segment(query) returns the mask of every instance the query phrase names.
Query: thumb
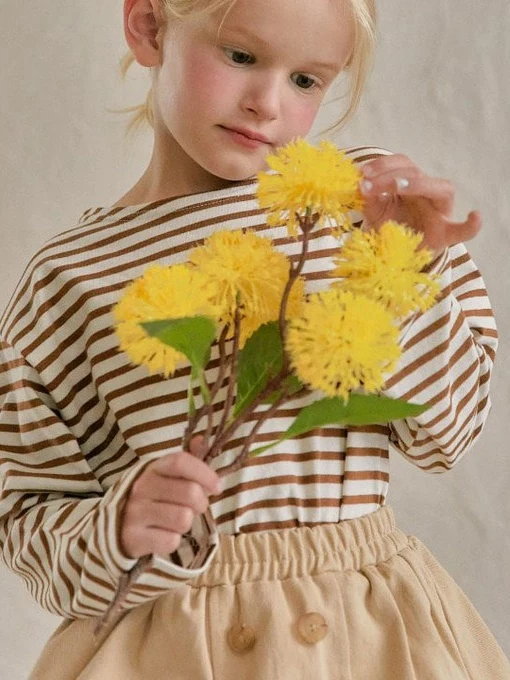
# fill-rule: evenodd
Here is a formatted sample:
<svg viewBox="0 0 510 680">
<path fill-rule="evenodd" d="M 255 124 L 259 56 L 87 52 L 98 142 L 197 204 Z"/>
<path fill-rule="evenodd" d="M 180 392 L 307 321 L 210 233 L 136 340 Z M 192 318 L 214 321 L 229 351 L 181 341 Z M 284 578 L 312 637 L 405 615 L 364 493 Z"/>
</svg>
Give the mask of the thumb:
<svg viewBox="0 0 510 680">
<path fill-rule="evenodd" d="M 205 458 L 209 447 L 207 441 L 203 435 L 195 435 L 190 442 L 190 453 L 201 460 Z"/>
</svg>

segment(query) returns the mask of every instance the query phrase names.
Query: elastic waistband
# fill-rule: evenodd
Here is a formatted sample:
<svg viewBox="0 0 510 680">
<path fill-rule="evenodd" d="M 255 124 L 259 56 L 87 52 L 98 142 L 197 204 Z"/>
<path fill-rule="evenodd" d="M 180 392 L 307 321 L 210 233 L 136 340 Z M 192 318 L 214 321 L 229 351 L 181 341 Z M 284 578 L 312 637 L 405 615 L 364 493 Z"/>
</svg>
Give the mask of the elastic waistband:
<svg viewBox="0 0 510 680">
<path fill-rule="evenodd" d="M 303 576 L 326 571 L 340 571 L 355 570 L 384 561 L 403 549 L 408 544 L 408 537 L 396 527 L 393 511 L 388 507 L 383 507 L 372 514 L 334 524 L 323 524 L 315 526 L 247 533 L 233 536 L 221 534 L 217 553 L 206 572 L 192 582 L 193 587 L 225 585 L 257 580 L 278 580 Z"/>
</svg>

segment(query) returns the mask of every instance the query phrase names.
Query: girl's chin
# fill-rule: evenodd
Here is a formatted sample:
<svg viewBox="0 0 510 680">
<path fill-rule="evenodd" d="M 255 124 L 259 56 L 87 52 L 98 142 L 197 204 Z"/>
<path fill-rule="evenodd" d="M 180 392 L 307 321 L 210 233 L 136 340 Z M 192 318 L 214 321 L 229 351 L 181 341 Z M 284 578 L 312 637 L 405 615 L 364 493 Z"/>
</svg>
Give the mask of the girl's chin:
<svg viewBox="0 0 510 680">
<path fill-rule="evenodd" d="M 219 179 L 228 182 L 237 182 L 247 180 L 255 177 L 257 173 L 265 169 L 266 167 L 265 163 L 261 162 L 260 164 L 248 164 L 244 167 L 215 167 L 208 170 L 211 174 Z"/>
</svg>

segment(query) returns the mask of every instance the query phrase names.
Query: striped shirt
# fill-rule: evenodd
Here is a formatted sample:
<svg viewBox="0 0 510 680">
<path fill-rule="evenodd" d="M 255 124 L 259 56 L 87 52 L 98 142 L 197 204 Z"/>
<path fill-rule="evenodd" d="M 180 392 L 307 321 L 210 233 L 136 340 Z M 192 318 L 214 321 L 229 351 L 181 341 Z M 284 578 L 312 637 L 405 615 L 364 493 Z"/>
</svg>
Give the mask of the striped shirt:
<svg viewBox="0 0 510 680">
<path fill-rule="evenodd" d="M 187 416 L 187 366 L 167 380 L 131 363 L 119 349 L 111 310 L 126 286 L 152 263 L 172 264 L 185 261 L 191 249 L 217 230 L 247 228 L 272 239 L 277 248 L 295 260 L 301 247 L 283 228 L 268 227 L 254 197 L 254 179 L 227 188 L 134 206 L 88 209 L 75 227 L 48 241 L 29 262 L 0 323 L 0 540 L 4 562 L 23 579 L 32 595 L 49 611 L 69 618 L 92 617 L 106 611 L 122 573 L 136 563 L 124 555 L 118 540 L 121 511 L 131 484 L 151 460 L 180 449 Z M 441 275 L 442 296 L 432 309 L 409 318 L 402 328 L 403 354 L 383 393 L 431 406 L 422 416 L 385 425 L 358 427 L 323 427 L 272 448 L 226 477 L 223 494 L 213 498 L 211 509 L 219 531 L 231 534 L 347 520 L 373 512 L 385 503 L 389 479 L 389 448 L 393 444 L 408 461 L 431 473 L 443 472 L 456 464 L 479 436 L 489 411 L 489 381 L 498 339 L 495 324 L 482 277 L 463 245 L 455 245 L 438 258 L 432 268 Z M 149 570 L 139 577 L 126 602 L 126 608 L 147 602 L 205 571 L 217 548 L 192 568 L 193 549 L 185 539 L 172 557 L 154 556 Z M 313 233 L 304 273 L 309 292 L 327 288 L 337 242 L 326 227 Z M 318 395 L 305 395 L 284 404 L 257 434 L 254 446 L 273 441 L 290 425 L 300 408 Z M 247 422 L 212 465 L 217 469 L 230 464 L 253 423 Z M 347 151 L 360 164 L 385 151 L 364 147 Z M 212 384 L 218 366 L 215 350 L 206 377 Z M 197 538 L 206 530 L 198 517 L 191 532 Z M 217 394 L 219 408 L 225 396 L 225 389 Z"/>
</svg>

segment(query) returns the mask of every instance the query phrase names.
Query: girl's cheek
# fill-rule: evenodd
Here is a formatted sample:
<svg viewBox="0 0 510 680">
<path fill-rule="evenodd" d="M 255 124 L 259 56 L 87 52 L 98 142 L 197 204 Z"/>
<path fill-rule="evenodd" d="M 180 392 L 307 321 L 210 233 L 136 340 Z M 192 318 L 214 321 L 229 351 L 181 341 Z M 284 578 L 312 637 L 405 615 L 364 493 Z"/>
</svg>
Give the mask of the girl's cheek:
<svg viewBox="0 0 510 680">
<path fill-rule="evenodd" d="M 226 70 L 225 67 L 214 53 L 207 49 L 197 50 L 188 55 L 186 62 L 186 79 L 188 83 L 193 83 L 193 87 L 196 92 L 204 94 L 216 91 L 220 88 L 224 87 L 225 83 Z"/>
<path fill-rule="evenodd" d="M 292 120 L 291 124 L 294 129 L 294 135 L 299 134 L 304 135 L 308 133 L 314 122 L 319 110 L 319 104 L 315 101 L 292 107 L 289 113 Z"/>
</svg>

